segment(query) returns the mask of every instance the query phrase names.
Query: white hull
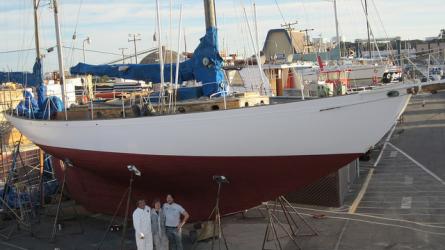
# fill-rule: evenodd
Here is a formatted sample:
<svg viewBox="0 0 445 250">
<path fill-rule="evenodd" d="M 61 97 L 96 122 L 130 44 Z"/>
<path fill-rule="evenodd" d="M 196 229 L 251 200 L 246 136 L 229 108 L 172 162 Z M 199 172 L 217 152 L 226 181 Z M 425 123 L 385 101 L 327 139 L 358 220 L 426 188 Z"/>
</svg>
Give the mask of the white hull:
<svg viewBox="0 0 445 250">
<path fill-rule="evenodd" d="M 52 121 L 30 120 L 8 116 L 13 125 L 32 141 L 39 145 L 57 148 L 149 155 L 176 156 L 200 156 L 245 157 L 316 155 L 363 153 L 376 144 L 391 127 L 407 105 L 411 95 L 401 94 L 397 97 L 388 97 L 386 90 L 360 94 L 284 104 L 219 111 L 151 117 L 107 120 L 70 121 Z"/>
<path fill-rule="evenodd" d="M 378 66 L 370 65 L 345 65 L 343 66 L 339 66 L 325 67 L 324 71 L 347 70 L 352 70 L 348 74 L 349 79 L 352 86 L 355 87 L 354 83 L 355 84 L 360 84 L 361 87 L 364 84 L 368 85 L 372 85 L 374 76 L 379 82 L 380 80 L 387 69 L 387 65 L 376 65 Z M 310 81 L 318 81 L 319 70 L 311 69 L 313 70 L 309 70 L 303 71 L 304 73 L 303 79 Z"/>
</svg>

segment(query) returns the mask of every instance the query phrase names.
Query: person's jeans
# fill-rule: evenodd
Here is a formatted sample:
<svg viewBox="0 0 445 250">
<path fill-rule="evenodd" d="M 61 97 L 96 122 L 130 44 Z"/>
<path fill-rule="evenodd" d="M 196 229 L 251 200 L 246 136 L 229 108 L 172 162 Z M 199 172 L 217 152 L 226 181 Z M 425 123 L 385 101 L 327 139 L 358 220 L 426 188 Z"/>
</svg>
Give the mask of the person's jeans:
<svg viewBox="0 0 445 250">
<path fill-rule="evenodd" d="M 183 250 L 182 239 L 181 231 L 180 233 L 177 228 L 167 227 L 166 229 L 166 233 L 168 238 L 169 244 L 169 249 L 172 250 Z"/>
</svg>

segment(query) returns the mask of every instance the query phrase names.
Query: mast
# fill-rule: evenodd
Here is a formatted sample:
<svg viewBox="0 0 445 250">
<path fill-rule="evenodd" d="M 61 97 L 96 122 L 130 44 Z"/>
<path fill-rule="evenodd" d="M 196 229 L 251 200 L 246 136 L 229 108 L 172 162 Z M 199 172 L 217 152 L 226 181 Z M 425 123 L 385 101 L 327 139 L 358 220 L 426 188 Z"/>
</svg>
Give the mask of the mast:
<svg viewBox="0 0 445 250">
<path fill-rule="evenodd" d="M 156 18 L 157 20 L 158 46 L 159 61 L 160 67 L 160 77 L 161 83 L 160 87 L 159 104 L 161 114 L 163 111 L 164 99 L 163 101 L 164 95 L 164 81 L 165 83 L 164 76 L 164 55 L 163 51 L 161 37 L 162 39 L 161 26 L 161 20 L 160 5 L 159 0 L 156 0 Z"/>
<path fill-rule="evenodd" d="M 174 99 L 173 112 L 175 112 L 176 108 L 177 93 L 179 81 L 179 73 L 181 49 L 182 23 L 182 15 L 183 9 L 182 0 L 180 6 L 179 20 L 179 24 L 178 28 L 179 30 L 178 39 L 178 43 L 176 61 L 175 78 L 174 85 L 175 83 L 174 94 Z"/>
<path fill-rule="evenodd" d="M 58 0 L 53 0 L 54 18 L 55 22 L 55 26 L 57 45 L 58 56 L 59 68 L 60 82 L 61 86 L 62 98 L 64 105 L 65 120 L 67 120 L 67 105 L 65 80 L 64 67 L 63 55 L 63 51 L 60 27 L 59 18 Z"/>
<path fill-rule="evenodd" d="M 372 58 L 371 43 L 370 28 L 368 14 L 368 7 L 367 0 L 364 0 L 365 8 L 365 12 L 367 27 L 368 46 L 368 49 L 370 58 Z"/>
<path fill-rule="evenodd" d="M 38 11 L 40 0 L 33 0 L 34 18 L 34 24 L 35 40 L 36 58 L 36 60 L 40 60 L 41 58 L 40 47 L 39 30 L 39 26 L 38 19 L 39 21 Z"/>
<path fill-rule="evenodd" d="M 337 0 L 334 0 L 334 10 L 335 18 L 336 34 L 336 43 L 338 47 L 339 45 L 339 58 L 341 58 L 341 53 L 342 55 L 341 48 L 341 43 L 339 35 L 339 25 L 338 21 L 337 4 Z"/>
<path fill-rule="evenodd" d="M 206 29 L 214 27 L 216 27 L 216 15 L 215 4 L 214 0 L 204 0 L 205 17 L 206 25 Z"/>
<path fill-rule="evenodd" d="M 263 71 L 262 66 L 261 55 L 261 51 L 259 47 L 259 39 L 258 24 L 257 15 L 256 4 L 254 0 L 253 4 L 254 14 L 255 25 L 256 45 L 256 49 L 255 53 L 257 54 L 257 63 L 261 79 L 261 86 L 259 91 L 261 94 L 263 89 L 267 83 L 263 77 L 264 72 Z M 292 33 L 291 36 L 292 38 Z"/>
</svg>

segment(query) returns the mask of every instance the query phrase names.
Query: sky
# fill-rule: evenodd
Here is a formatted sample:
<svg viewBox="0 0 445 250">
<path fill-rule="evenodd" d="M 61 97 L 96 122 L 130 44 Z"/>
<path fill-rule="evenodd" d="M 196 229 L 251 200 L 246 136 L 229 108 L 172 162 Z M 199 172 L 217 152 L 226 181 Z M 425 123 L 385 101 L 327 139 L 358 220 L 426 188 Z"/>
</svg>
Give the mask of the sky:
<svg viewBox="0 0 445 250">
<path fill-rule="evenodd" d="M 128 48 L 126 54 L 134 53 L 133 44 L 128 42 L 128 35 L 138 33 L 141 40 L 137 42 L 137 51 L 153 48 L 157 46 L 153 39 L 156 28 L 156 13 L 155 0 L 59 0 L 61 8 L 60 15 L 63 45 L 68 48 L 64 48 L 65 69 L 83 61 L 82 49 L 85 38 L 90 37 L 92 43 L 84 45 L 87 50 L 102 51 L 107 53 L 86 52 L 85 59 L 87 63 L 102 64 L 121 58 L 119 48 Z M 256 42 L 255 23 L 258 28 L 258 41 L 261 49 L 268 30 L 278 28 L 285 22 L 299 22 L 293 27 L 298 30 L 313 29 L 310 33 L 311 37 L 331 39 L 335 34 L 334 10 L 332 0 L 216 0 L 219 36 L 221 50 L 242 55 L 253 55 Z M 438 35 L 440 30 L 445 28 L 445 15 L 443 15 L 443 0 L 368 0 L 370 25 L 376 38 L 400 36 L 404 39 L 421 39 Z M 0 71 L 30 71 L 35 58 L 32 4 L 32 0 L 0 0 Z M 162 31 L 161 41 L 166 47 L 178 50 L 178 39 L 181 52 L 187 45 L 187 50 L 192 52 L 205 32 L 204 13 L 202 0 L 161 0 Z M 348 41 L 366 37 L 366 21 L 361 0 L 337 0 L 337 4 L 340 34 Z M 53 11 L 48 0 L 41 0 L 41 6 L 39 10 L 40 22 L 41 49 L 46 49 L 54 46 L 56 42 Z M 44 51 L 44 71 L 50 71 L 57 69 L 57 53 Z M 180 2 L 183 7 L 182 36 L 179 40 L 179 24 Z M 253 1 L 256 5 L 256 23 L 254 20 Z M 21 52 L 9 52 L 16 50 L 26 50 Z M 248 30 L 248 21 L 252 31 Z M 245 7 L 247 21 L 243 10 Z M 74 33 L 78 35 L 72 39 Z"/>
</svg>

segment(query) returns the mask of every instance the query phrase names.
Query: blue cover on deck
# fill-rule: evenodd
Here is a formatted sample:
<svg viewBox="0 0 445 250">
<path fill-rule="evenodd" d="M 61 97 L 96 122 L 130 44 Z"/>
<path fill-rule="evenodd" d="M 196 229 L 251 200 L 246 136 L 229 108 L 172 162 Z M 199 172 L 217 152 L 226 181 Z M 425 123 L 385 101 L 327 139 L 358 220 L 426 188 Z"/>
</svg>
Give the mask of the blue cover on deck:
<svg viewBox="0 0 445 250">
<path fill-rule="evenodd" d="M 23 100 L 18 104 L 17 109 L 19 115 L 28 117 L 35 118 L 36 116 L 35 114 L 39 112 L 39 108 L 36 98 L 35 100 L 31 92 L 27 91 L 24 91 L 24 100 Z"/>
<path fill-rule="evenodd" d="M 196 99 L 200 98 L 203 94 L 203 87 L 199 86 L 197 87 L 192 87 L 178 88 L 177 93 L 179 102 L 180 101 L 185 100 Z"/>
<path fill-rule="evenodd" d="M 29 87 L 38 85 L 38 79 L 35 79 L 34 73 L 30 72 L 0 72 L 0 83 L 5 83 L 9 82 L 18 83 Z"/>
<path fill-rule="evenodd" d="M 222 70 L 223 62 L 218 49 L 217 28 L 208 28 L 204 37 L 200 39 L 200 44 L 196 49 L 191 59 L 179 64 L 179 83 L 190 80 L 195 80 L 203 84 L 203 94 L 209 96 L 222 91 L 221 83 L 224 81 L 224 74 Z M 138 64 L 97 65 L 91 65 L 80 63 L 70 69 L 71 74 L 78 75 L 89 74 L 99 76 L 105 76 L 136 80 L 141 80 L 156 83 L 160 82 L 160 64 L 148 64 L 144 65 Z M 173 82 L 176 75 L 176 65 L 165 64 L 164 76 L 165 82 Z M 170 72 L 172 66 L 173 79 L 170 79 Z"/>
<path fill-rule="evenodd" d="M 49 97 L 45 99 L 44 103 L 42 108 L 40 108 L 40 112 L 38 113 L 36 118 L 46 120 L 54 115 L 55 113 L 64 111 L 63 101 L 58 97 L 56 96 L 49 96 Z"/>
<path fill-rule="evenodd" d="M 11 82 L 21 84 L 26 87 L 36 87 L 42 84 L 43 82 L 42 65 L 40 59 L 37 59 L 33 67 L 33 71 L 31 72 L 0 72 L 0 83 L 4 83 Z"/>
<path fill-rule="evenodd" d="M 36 86 L 37 97 L 37 101 L 39 108 L 42 108 L 44 104 L 46 96 L 47 89 L 43 81 L 43 75 L 42 64 L 40 59 L 36 59 L 36 61 L 33 67 L 33 74 L 37 82 L 36 81 L 37 88 Z"/>
<path fill-rule="evenodd" d="M 34 98 L 30 92 L 24 91 L 24 100 L 19 103 L 17 107 L 18 114 L 23 116 L 30 117 L 34 119 L 47 119 L 57 112 L 63 111 L 63 102 L 59 97 L 53 96 L 47 97 L 46 93 L 47 89 L 43 81 L 42 63 L 40 59 L 36 59 L 36 61 L 33 67 L 33 71 L 32 75 L 35 81 L 36 85 L 37 99 Z M 20 83 L 24 84 L 24 82 L 15 82 Z"/>
</svg>

